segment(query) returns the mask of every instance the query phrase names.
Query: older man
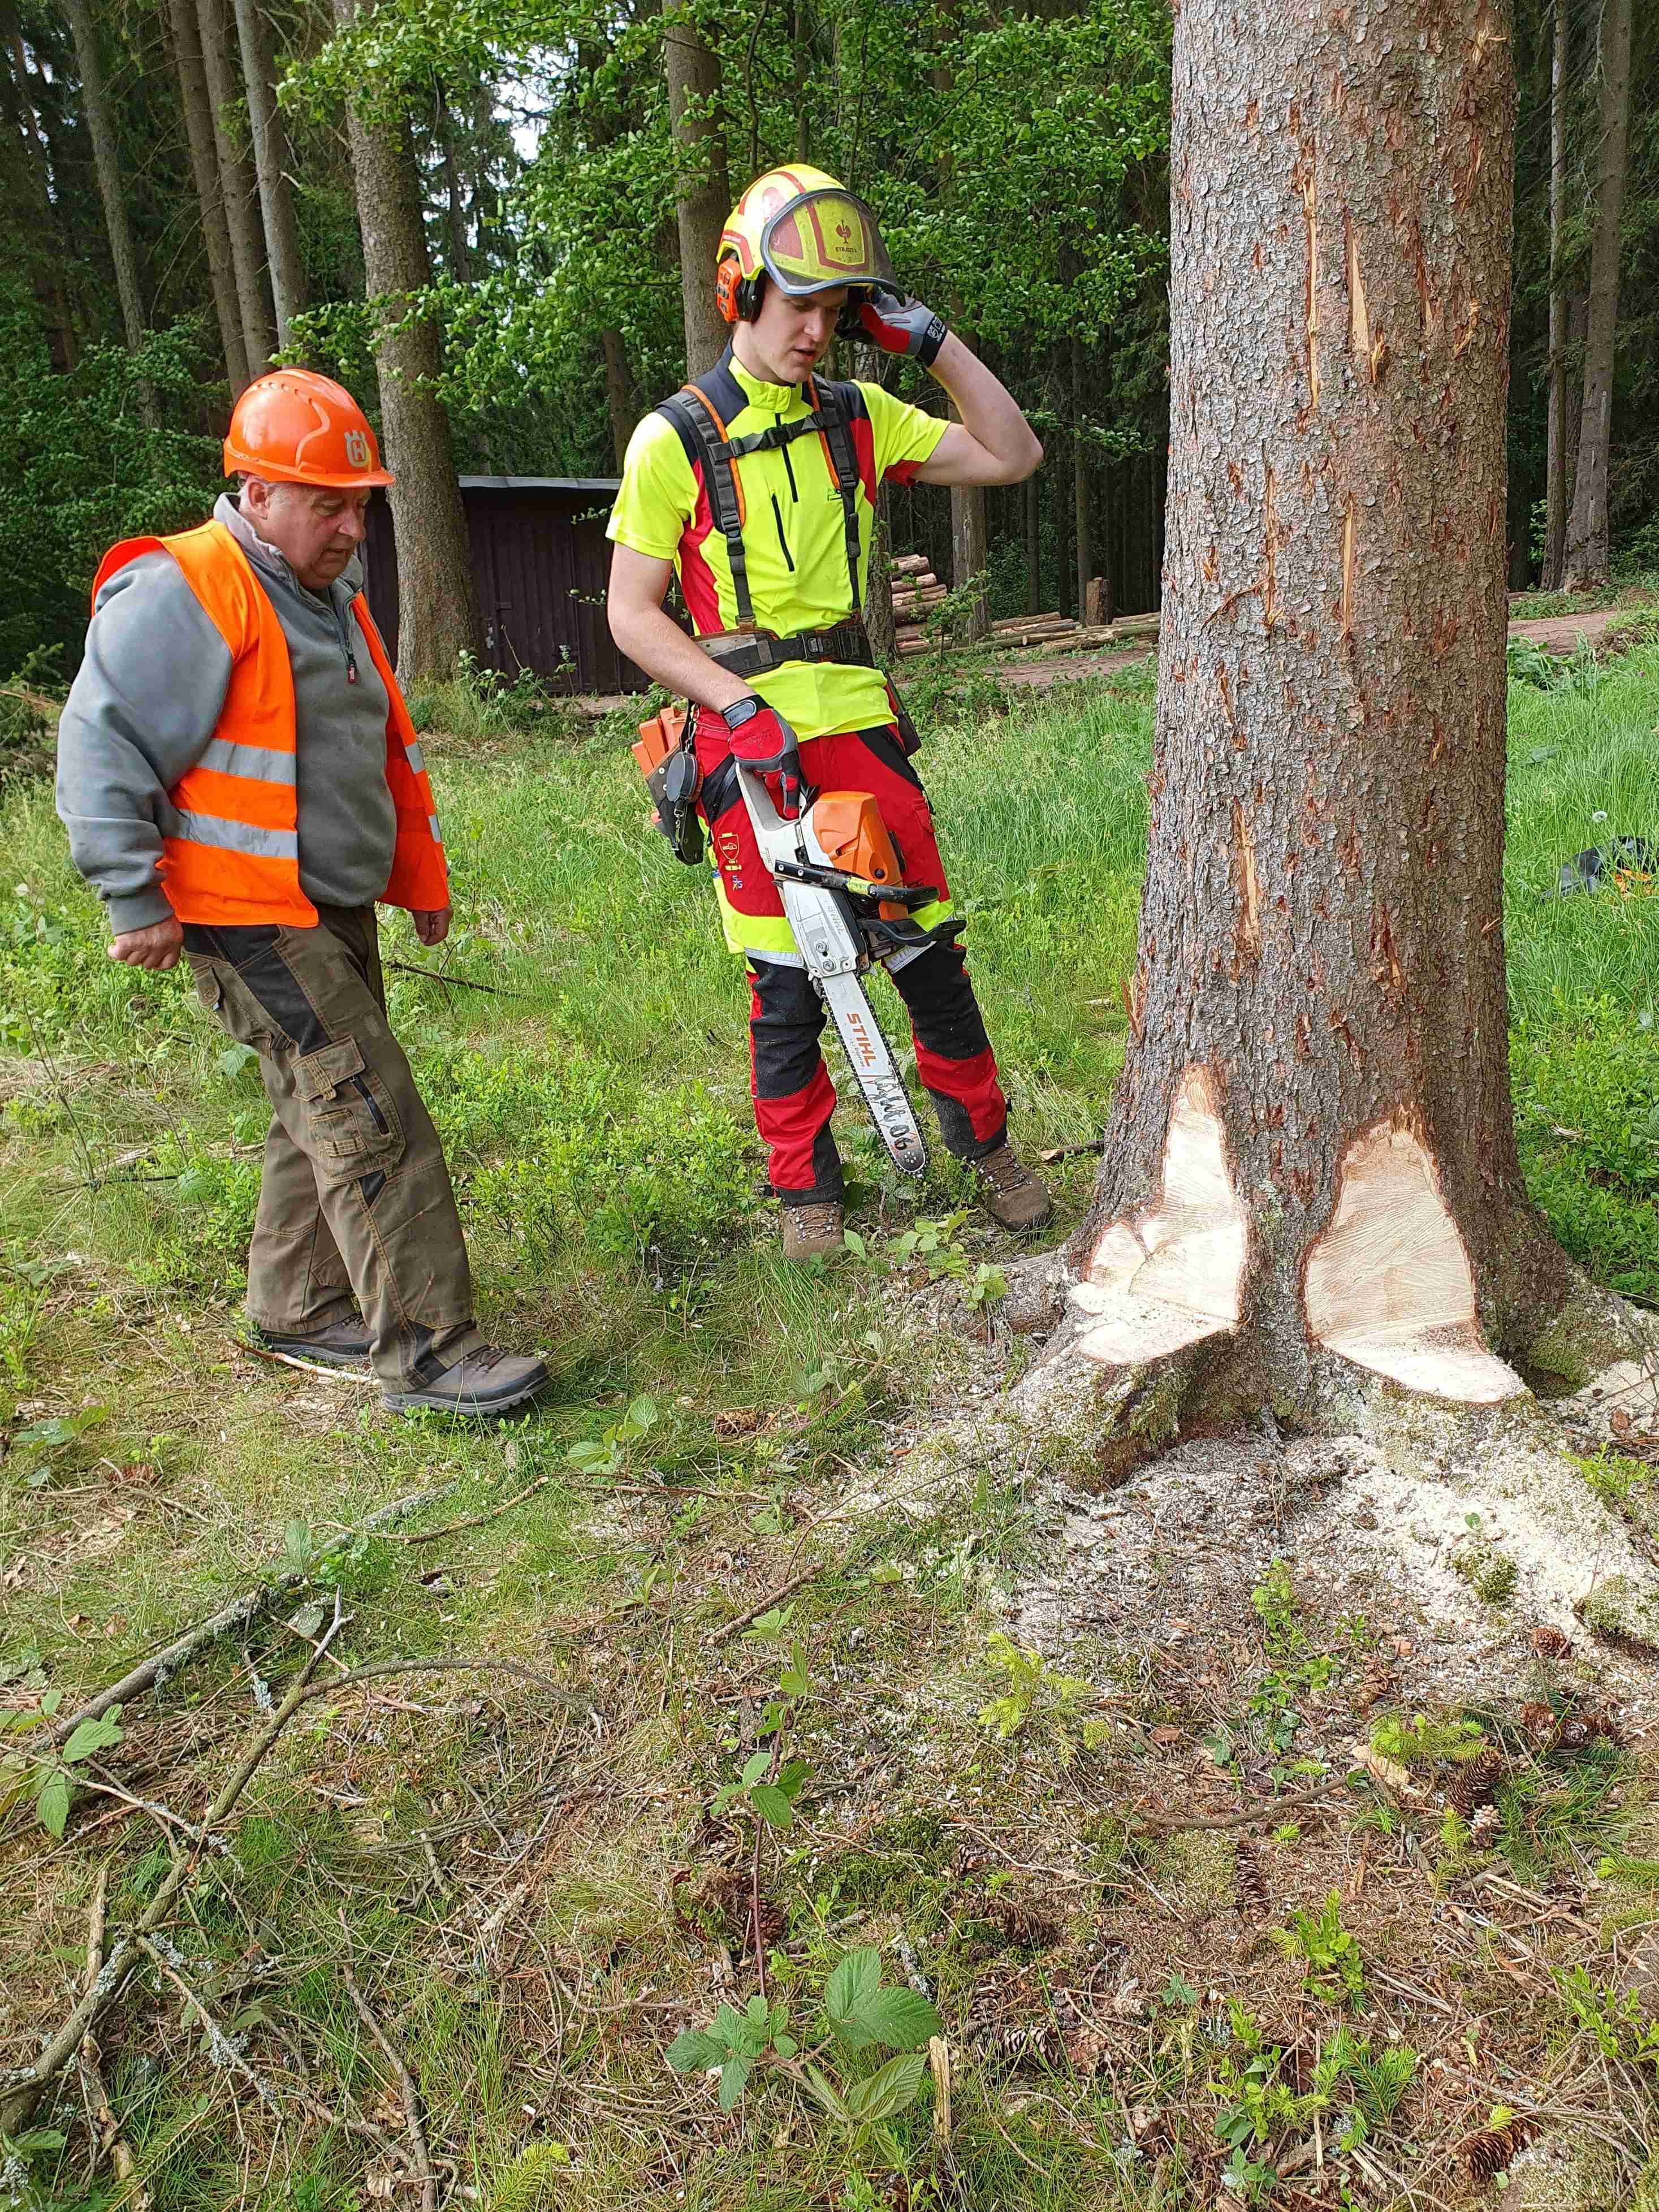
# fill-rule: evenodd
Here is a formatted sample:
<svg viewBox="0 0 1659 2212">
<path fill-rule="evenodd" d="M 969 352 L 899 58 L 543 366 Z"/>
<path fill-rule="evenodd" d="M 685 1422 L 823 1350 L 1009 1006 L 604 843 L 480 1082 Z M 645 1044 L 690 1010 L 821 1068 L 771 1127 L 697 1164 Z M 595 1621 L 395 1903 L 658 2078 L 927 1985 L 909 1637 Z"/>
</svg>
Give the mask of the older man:
<svg viewBox="0 0 1659 2212">
<path fill-rule="evenodd" d="M 356 561 L 370 489 L 392 483 L 362 410 L 340 385 L 306 371 L 280 370 L 252 383 L 237 404 L 224 447 L 224 470 L 241 484 L 198 529 L 116 544 L 99 568 L 84 659 L 60 721 L 58 802 L 76 866 L 106 902 L 115 959 L 156 971 L 188 958 L 203 1005 L 258 1057 L 273 1113 L 248 1271 L 248 1316 L 270 1347 L 333 1365 L 371 1364 L 388 1407 L 493 1416 L 526 1401 L 549 1380 L 543 1363 L 488 1346 L 476 1325 L 465 1244 L 441 1143 L 386 1019 L 374 908 L 379 900 L 408 908 L 424 945 L 441 943 L 451 920 L 446 863 L 420 746 L 361 592 Z"/>
</svg>

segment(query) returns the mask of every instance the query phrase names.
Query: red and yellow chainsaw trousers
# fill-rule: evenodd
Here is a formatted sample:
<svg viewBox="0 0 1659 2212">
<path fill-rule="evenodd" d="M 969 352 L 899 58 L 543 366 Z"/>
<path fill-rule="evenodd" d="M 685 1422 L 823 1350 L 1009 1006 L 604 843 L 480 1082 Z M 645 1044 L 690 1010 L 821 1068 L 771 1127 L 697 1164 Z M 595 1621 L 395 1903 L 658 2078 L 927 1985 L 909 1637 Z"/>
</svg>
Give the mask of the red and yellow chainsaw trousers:
<svg viewBox="0 0 1659 2212">
<path fill-rule="evenodd" d="M 842 1192 L 842 1166 L 830 1123 L 837 1097 L 819 1048 L 826 1015 L 795 946 L 775 886 L 760 856 L 746 808 L 729 776 L 714 785 L 730 801 L 708 820 L 727 944 L 747 960 L 751 994 L 751 1091 L 772 1191 L 787 1205 L 838 1200 Z M 901 965 L 891 979 L 909 1015 L 919 1076 L 933 1103 L 945 1147 L 959 1158 L 981 1158 L 1005 1141 L 1007 1109 L 984 1024 L 959 948 L 943 944 Z M 875 796 L 908 882 L 938 885 L 939 899 L 915 917 L 926 927 L 949 915 L 951 902 L 926 794 L 892 728 L 884 727 L 806 739 L 800 748 L 805 780 L 814 790 L 857 790 Z M 696 747 L 706 787 L 730 750 L 720 718 L 699 714 Z"/>
</svg>

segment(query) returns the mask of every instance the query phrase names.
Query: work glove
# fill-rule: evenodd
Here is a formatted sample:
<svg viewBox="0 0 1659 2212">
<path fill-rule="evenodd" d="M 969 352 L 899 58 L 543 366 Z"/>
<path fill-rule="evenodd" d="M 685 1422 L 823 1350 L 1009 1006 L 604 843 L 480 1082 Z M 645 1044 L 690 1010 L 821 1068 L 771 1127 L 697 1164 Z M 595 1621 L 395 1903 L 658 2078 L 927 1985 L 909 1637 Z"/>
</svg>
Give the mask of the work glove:
<svg viewBox="0 0 1659 2212">
<path fill-rule="evenodd" d="M 752 692 L 720 711 L 731 737 L 732 753 L 741 764 L 766 776 L 781 817 L 793 820 L 799 812 L 803 782 L 798 739 L 793 728 L 757 696 Z"/>
<path fill-rule="evenodd" d="M 895 289 L 881 284 L 872 284 L 855 298 L 850 299 L 841 322 L 844 335 L 872 343 L 886 353 L 915 358 L 923 368 L 932 366 L 949 331 L 944 319 L 920 301 L 902 296 Z"/>
</svg>

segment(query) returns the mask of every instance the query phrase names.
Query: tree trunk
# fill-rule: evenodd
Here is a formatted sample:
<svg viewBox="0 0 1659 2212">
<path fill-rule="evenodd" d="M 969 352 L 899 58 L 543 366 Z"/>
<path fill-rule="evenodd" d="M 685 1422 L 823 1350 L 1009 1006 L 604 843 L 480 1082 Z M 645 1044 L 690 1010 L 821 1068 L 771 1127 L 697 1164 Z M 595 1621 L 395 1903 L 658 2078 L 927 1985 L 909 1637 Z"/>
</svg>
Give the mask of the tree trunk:
<svg viewBox="0 0 1659 2212">
<path fill-rule="evenodd" d="M 1583 362 L 1588 327 L 1589 296 L 1580 291 L 1568 296 L 1566 325 L 1566 358 L 1568 404 L 1566 412 L 1566 451 L 1565 464 L 1569 514 L 1576 477 L 1583 418 L 1581 404 L 1573 404 L 1572 395 L 1576 390 L 1582 395 Z M 1565 574 L 1565 537 L 1562 568 Z"/>
<path fill-rule="evenodd" d="M 1093 575 L 1093 555 L 1090 523 L 1087 447 L 1084 434 L 1085 351 L 1081 340 L 1074 334 L 1070 340 L 1073 413 L 1073 479 L 1078 614 L 1079 620 L 1085 620 L 1089 584 Z"/>
<path fill-rule="evenodd" d="M 1042 611 L 1042 589 L 1039 477 L 1036 471 L 1026 479 L 1022 489 L 1027 576 L 1026 580 L 1028 614 L 1036 615 Z"/>
<path fill-rule="evenodd" d="M 82 112 L 89 135 L 127 347 L 134 355 L 142 352 L 146 335 L 135 249 L 121 184 L 119 161 L 103 73 L 102 61 L 88 0 L 64 0 L 64 12 L 70 28 L 81 83 Z M 146 428 L 159 428 L 160 411 L 153 392 L 147 385 L 141 386 L 140 407 Z"/>
<path fill-rule="evenodd" d="M 664 0 L 664 47 L 672 135 L 676 155 L 677 216 L 688 379 L 694 379 L 716 365 L 731 336 L 715 306 L 715 269 L 720 234 L 732 202 L 728 179 L 719 58 L 707 45 L 684 0 Z"/>
<path fill-rule="evenodd" d="M 1620 250 L 1629 118 L 1629 84 L 1632 0 L 1605 0 L 1601 22 L 1600 141 L 1595 227 L 1592 245 L 1589 326 L 1585 348 L 1581 429 L 1565 562 L 1566 585 L 1571 590 L 1591 589 L 1607 582 L 1609 568 L 1608 483 L 1614 356 L 1620 283 Z"/>
<path fill-rule="evenodd" d="M 287 133 L 276 100 L 269 27 L 261 0 L 234 0 L 249 113 L 259 201 L 275 308 L 277 344 L 284 352 L 293 348 L 292 320 L 306 304 L 307 285 L 288 168 L 290 156 Z"/>
<path fill-rule="evenodd" d="M 449 273 L 459 283 L 468 283 L 471 260 L 463 185 L 455 154 L 453 118 L 441 85 L 436 94 L 436 118 L 445 191 L 445 231 Z"/>
<path fill-rule="evenodd" d="M 1170 486 L 1150 850 L 1135 972 L 1125 992 L 1131 1034 L 1092 1209 L 1069 1250 L 1083 1318 L 1069 1348 L 1115 1368 L 1180 1353 L 1188 1401 L 1214 1414 L 1262 1404 L 1308 1412 L 1369 1370 L 1452 1399 L 1494 1401 L 1522 1388 L 1486 1344 L 1522 1349 L 1573 1279 L 1522 1191 L 1510 1094 L 1501 883 L 1505 721 L 1505 433 L 1513 129 L 1512 49 L 1491 0 L 1446 0 L 1424 37 L 1406 0 L 1334 16 L 1322 0 L 1240 13 L 1229 0 L 1185 0 L 1175 24 Z"/>
<path fill-rule="evenodd" d="M 451 677 L 461 651 L 477 652 L 479 641 L 468 535 L 447 417 L 436 388 L 442 362 L 437 327 L 417 305 L 431 278 L 417 169 L 407 121 L 372 126 L 349 108 L 348 126 L 368 294 L 381 323 L 377 359 L 387 462 L 398 478 L 390 494 L 398 565 L 399 608 L 398 672 L 401 682 Z M 356 14 L 355 0 L 335 0 L 335 21 L 343 28 Z"/>
<path fill-rule="evenodd" d="M 811 50 L 807 14 L 807 0 L 794 0 L 793 33 L 796 107 L 795 157 L 798 162 L 806 162 L 810 155 L 810 125 L 805 99 L 811 75 Z"/>
<path fill-rule="evenodd" d="M 40 225 L 35 242 L 39 257 L 36 278 L 37 297 L 50 311 L 51 349 L 54 367 L 64 373 L 74 368 L 79 357 L 79 343 L 63 276 L 61 258 L 53 252 L 51 234 L 62 210 L 56 209 L 50 155 L 33 98 L 33 83 L 22 39 L 13 24 L 8 41 L 15 74 L 18 128 L 22 140 L 33 219 Z"/>
<path fill-rule="evenodd" d="M 1547 497 L 1547 524 L 1540 580 L 1545 590 L 1559 590 L 1564 566 L 1568 495 L 1567 459 L 1567 303 L 1563 259 L 1567 177 L 1568 0 L 1555 0 L 1551 88 L 1550 267 Z"/>
<path fill-rule="evenodd" d="M 247 355 L 238 299 L 229 231 L 226 216 L 195 0 L 168 0 L 168 16 L 211 291 L 227 371 L 233 395 L 239 395 L 249 380 Z"/>
<path fill-rule="evenodd" d="M 630 377 L 623 341 L 619 332 L 608 329 L 601 333 L 605 362 L 607 410 L 615 462 L 620 475 L 636 417 Z"/>
<path fill-rule="evenodd" d="M 951 486 L 951 577 L 953 588 L 961 589 L 976 577 L 982 579 L 980 586 L 956 623 L 955 635 L 962 642 L 976 642 L 990 635 L 990 617 L 982 580 L 988 561 L 988 541 L 983 486 Z M 952 408 L 951 419 L 959 419 Z"/>
<path fill-rule="evenodd" d="M 264 248 L 253 173 L 231 127 L 237 98 L 237 74 L 232 64 L 223 0 L 197 0 L 198 33 L 212 119 L 222 202 L 228 232 L 246 362 L 250 375 L 257 378 L 268 367 L 276 343 L 264 272 Z"/>
</svg>

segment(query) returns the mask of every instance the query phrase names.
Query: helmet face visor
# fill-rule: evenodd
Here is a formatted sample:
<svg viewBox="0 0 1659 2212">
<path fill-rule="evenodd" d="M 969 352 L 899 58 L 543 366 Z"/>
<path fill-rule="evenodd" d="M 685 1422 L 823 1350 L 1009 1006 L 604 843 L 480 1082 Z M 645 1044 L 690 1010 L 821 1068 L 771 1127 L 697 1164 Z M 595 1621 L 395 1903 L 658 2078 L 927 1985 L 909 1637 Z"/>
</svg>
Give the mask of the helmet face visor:
<svg viewBox="0 0 1659 2212">
<path fill-rule="evenodd" d="M 768 220 L 761 236 L 761 257 L 767 273 L 786 295 L 799 297 L 842 285 L 894 284 L 893 270 L 871 210 L 855 196 L 838 188 L 806 192 L 789 201 Z"/>
</svg>

